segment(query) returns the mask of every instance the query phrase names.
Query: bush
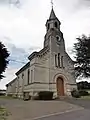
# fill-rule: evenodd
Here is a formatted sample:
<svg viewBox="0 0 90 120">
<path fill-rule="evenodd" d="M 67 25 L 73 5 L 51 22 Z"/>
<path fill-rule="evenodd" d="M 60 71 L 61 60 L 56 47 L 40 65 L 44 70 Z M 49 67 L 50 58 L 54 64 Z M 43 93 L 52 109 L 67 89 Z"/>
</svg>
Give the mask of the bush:
<svg viewBox="0 0 90 120">
<path fill-rule="evenodd" d="M 79 92 L 80 91 L 75 90 L 71 91 L 71 93 L 72 97 L 79 98 L 80 98 L 80 96 Z"/>
<path fill-rule="evenodd" d="M 49 91 L 41 91 L 38 93 L 39 99 L 40 100 L 52 100 L 53 98 L 53 92 Z"/>
<path fill-rule="evenodd" d="M 7 94 L 3 93 L 0 93 L 0 96 L 5 96 Z"/>
<path fill-rule="evenodd" d="M 23 96 L 23 100 L 26 101 L 30 100 L 31 98 L 31 96 L 29 95 L 27 96 Z"/>
<path fill-rule="evenodd" d="M 6 96 L 11 97 L 13 96 L 13 94 L 9 94 Z"/>
<path fill-rule="evenodd" d="M 83 90 L 79 90 L 80 97 L 81 96 L 88 96 L 90 94 L 88 92 Z"/>
</svg>

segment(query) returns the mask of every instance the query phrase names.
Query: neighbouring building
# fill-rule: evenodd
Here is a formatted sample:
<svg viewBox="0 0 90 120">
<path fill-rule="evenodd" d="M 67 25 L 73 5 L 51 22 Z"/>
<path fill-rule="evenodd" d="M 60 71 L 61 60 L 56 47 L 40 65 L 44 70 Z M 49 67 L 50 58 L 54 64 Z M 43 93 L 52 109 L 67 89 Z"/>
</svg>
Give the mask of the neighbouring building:
<svg viewBox="0 0 90 120">
<path fill-rule="evenodd" d="M 61 22 L 59 20 L 56 16 L 54 11 L 53 8 L 52 8 L 49 19 L 46 22 L 46 33 L 44 39 L 44 44 L 43 49 L 38 52 L 34 52 L 28 57 L 29 61 L 29 62 L 16 73 L 17 77 L 16 80 L 13 81 L 8 84 L 7 85 L 7 93 L 14 93 L 18 95 L 19 97 L 23 97 L 23 95 L 28 94 L 32 96 L 36 95 L 39 91 L 53 91 L 55 96 L 70 96 L 73 89 L 77 89 L 75 77 L 74 72 L 74 63 L 67 53 L 65 49 L 65 43 L 64 39 L 63 34 L 60 29 Z M 11 84 L 13 83 L 14 85 Z"/>
</svg>

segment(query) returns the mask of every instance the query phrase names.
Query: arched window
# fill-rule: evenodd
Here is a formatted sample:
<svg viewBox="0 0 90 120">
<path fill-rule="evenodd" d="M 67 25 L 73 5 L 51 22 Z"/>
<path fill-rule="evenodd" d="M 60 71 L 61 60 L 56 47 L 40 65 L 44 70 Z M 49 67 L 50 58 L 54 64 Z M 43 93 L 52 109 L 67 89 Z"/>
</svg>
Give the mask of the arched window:
<svg viewBox="0 0 90 120">
<path fill-rule="evenodd" d="M 56 21 L 55 24 L 56 29 L 58 26 Z"/>
</svg>

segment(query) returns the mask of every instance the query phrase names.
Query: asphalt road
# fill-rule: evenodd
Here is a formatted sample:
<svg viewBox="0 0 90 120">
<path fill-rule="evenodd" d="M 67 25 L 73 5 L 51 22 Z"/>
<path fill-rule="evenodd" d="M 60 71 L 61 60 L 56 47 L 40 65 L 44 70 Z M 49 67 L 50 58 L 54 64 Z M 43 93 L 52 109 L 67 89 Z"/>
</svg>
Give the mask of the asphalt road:
<svg viewBox="0 0 90 120">
<path fill-rule="evenodd" d="M 37 119 L 38 120 L 90 120 L 90 110 L 87 110 L 83 109 L 85 110 L 76 111 L 62 114 L 58 115 L 56 115 L 48 117 L 43 118 L 39 119 L 41 118 Z"/>
<path fill-rule="evenodd" d="M 29 101 L 25 101 L 16 99 L 9 99 L 5 98 L 7 99 L 0 99 L 0 104 L 3 105 L 10 114 L 7 118 L 9 118 L 6 120 L 31 120 L 37 118 L 39 118 L 43 116 L 49 116 L 53 114 L 55 115 L 55 114 L 59 113 L 63 113 L 67 111 L 72 111 L 72 110 L 74 111 L 79 109 L 82 108 L 72 104 L 70 104 L 66 102 L 62 101 L 31 101 L 33 100 Z"/>
<path fill-rule="evenodd" d="M 73 99 L 69 99 L 65 100 L 65 101 L 72 104 L 78 105 L 85 108 L 86 109 L 90 109 L 90 100 L 85 100 L 81 99 L 83 100 L 79 99 L 78 100 L 76 99 L 77 100 Z"/>
<path fill-rule="evenodd" d="M 69 100 L 65 100 L 65 101 L 73 104 L 78 105 L 84 108 L 81 110 L 74 111 L 60 114 L 56 115 L 52 115 L 50 116 L 37 119 L 38 120 L 90 120 L 90 100 L 75 100 L 71 99 Z"/>
<path fill-rule="evenodd" d="M 62 112 L 58 114 L 57 115 L 53 114 L 55 115 L 51 115 L 45 116 L 41 118 L 32 119 L 29 117 L 32 112 L 30 108 L 31 108 L 32 105 L 33 107 L 32 103 L 33 104 L 35 105 L 33 106 L 37 108 L 34 108 L 34 112 L 36 111 L 36 113 L 40 111 L 41 110 L 42 110 L 40 113 L 43 113 L 41 112 L 44 110 L 42 109 L 43 107 L 44 104 L 44 109 L 46 107 L 48 108 L 49 106 L 51 109 L 51 110 L 55 108 L 57 104 L 53 105 L 53 101 L 51 104 L 51 107 L 50 104 L 48 107 L 46 106 L 47 105 L 47 103 L 45 104 L 46 103 L 42 104 L 44 103 L 42 101 L 41 103 L 37 101 L 37 102 L 34 103 L 34 101 L 27 101 L 27 102 L 19 100 L 6 100 L 2 99 L 1 101 L 0 99 L 0 104 L 5 105 L 3 106 L 7 106 L 7 108 L 11 108 L 10 109 L 16 118 L 16 116 L 20 116 L 24 119 L 23 120 L 90 120 L 90 100 L 82 100 L 68 99 L 63 101 L 65 101 L 64 103 L 67 105 L 64 105 L 64 106 L 68 105 L 66 104 L 69 103 L 80 106 L 81 109 L 79 109 L 72 111 L 73 110 L 66 112 L 62 113 L 64 112 Z M 59 107 L 59 108 L 63 105 L 60 103 L 63 103 L 63 102 L 61 102 L 57 101 L 59 102 L 57 107 Z M 18 119 L 14 119 L 16 120 L 21 120 L 23 119 L 18 118 Z M 13 118 L 9 119 L 10 120 L 15 120 L 13 119 L 15 118 L 11 119 Z M 39 107 L 40 109 L 38 109 Z M 56 112 L 58 113 L 58 111 Z M 82 107 L 84 108 L 81 108 Z M 23 116 L 25 117 L 22 117 Z"/>
</svg>

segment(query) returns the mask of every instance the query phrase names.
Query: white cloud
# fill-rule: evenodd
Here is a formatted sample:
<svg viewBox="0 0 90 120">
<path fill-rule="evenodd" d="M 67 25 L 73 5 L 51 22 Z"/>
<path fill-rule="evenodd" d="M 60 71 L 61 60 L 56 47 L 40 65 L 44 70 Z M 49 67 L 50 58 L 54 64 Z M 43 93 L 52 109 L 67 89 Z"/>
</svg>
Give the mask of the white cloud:
<svg viewBox="0 0 90 120">
<path fill-rule="evenodd" d="M 6 89 L 6 86 L 5 85 L 16 77 L 15 74 L 18 69 L 19 68 L 15 68 L 9 67 L 5 70 L 7 71 L 3 74 L 6 76 L 5 78 L 1 80 L 0 85 L 0 89 Z"/>
</svg>

